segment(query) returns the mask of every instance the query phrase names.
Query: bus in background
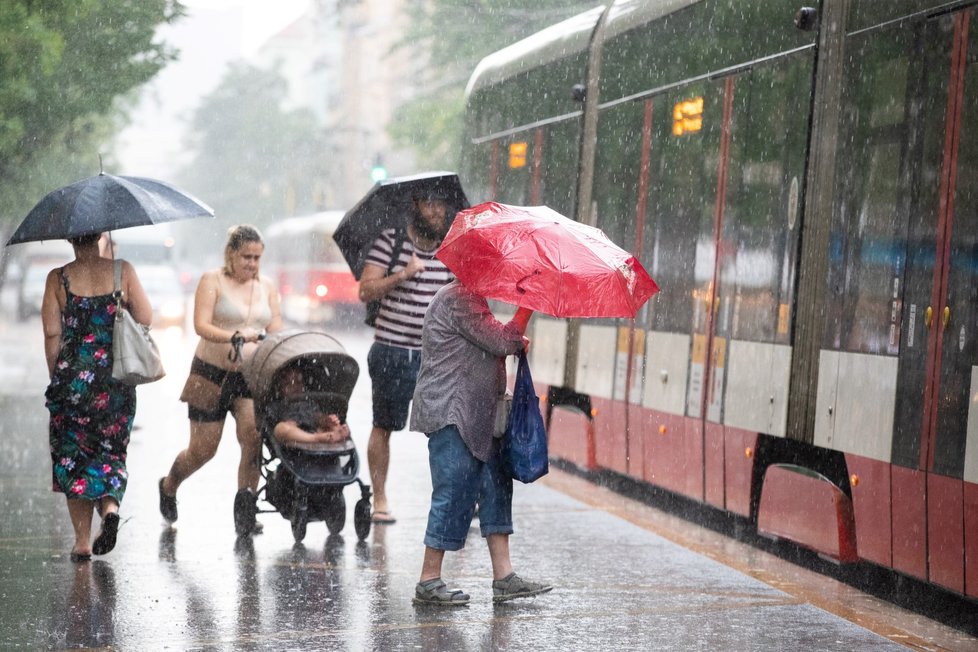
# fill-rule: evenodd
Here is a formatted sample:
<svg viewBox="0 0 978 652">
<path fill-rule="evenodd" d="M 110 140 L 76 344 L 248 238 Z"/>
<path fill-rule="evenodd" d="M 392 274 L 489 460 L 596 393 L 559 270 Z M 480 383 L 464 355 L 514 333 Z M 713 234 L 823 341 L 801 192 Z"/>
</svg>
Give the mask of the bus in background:
<svg viewBox="0 0 978 652">
<path fill-rule="evenodd" d="M 115 256 L 129 261 L 135 265 L 173 265 L 176 261 L 176 240 L 169 225 L 153 225 L 119 230 L 110 232 L 106 235 L 111 239 Z"/>
<path fill-rule="evenodd" d="M 117 230 L 104 235 L 103 254 L 128 261 L 134 266 L 153 307 L 153 326 L 157 328 L 176 327 L 184 331 L 188 328 L 190 315 L 189 296 L 194 291 L 200 270 L 178 251 L 177 238 L 172 224 L 162 224 Z"/>
<path fill-rule="evenodd" d="M 327 211 L 310 215 L 288 218 L 273 223 L 265 232 L 266 247 L 262 264 L 263 272 L 275 280 L 281 293 L 283 318 L 288 322 L 303 325 L 322 324 L 349 317 L 351 321 L 363 311 L 358 294 L 358 284 L 332 236 L 344 214 L 342 211 Z"/>
</svg>

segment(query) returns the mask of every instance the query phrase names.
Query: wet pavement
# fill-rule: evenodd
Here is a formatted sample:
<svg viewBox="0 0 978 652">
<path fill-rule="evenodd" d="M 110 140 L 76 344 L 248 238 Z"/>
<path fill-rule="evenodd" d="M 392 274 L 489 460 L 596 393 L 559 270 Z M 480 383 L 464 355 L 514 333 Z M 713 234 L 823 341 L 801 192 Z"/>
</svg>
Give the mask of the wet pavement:
<svg viewBox="0 0 978 652">
<path fill-rule="evenodd" d="M 425 437 L 414 432 L 394 435 L 389 490 L 398 523 L 375 527 L 363 543 L 354 535 L 352 513 L 359 491 L 355 484 L 346 488 L 348 519 L 341 536 L 328 536 L 324 523 L 311 523 L 303 545 L 294 545 L 289 523 L 276 513 L 261 514 L 265 534 L 241 541 L 235 538 L 231 516 L 238 448 L 229 426 L 216 458 L 180 487 L 178 523 L 167 528 L 157 510 L 156 482 L 188 439 L 185 408 L 176 401 L 189 365 L 194 340 L 176 331 L 158 334 L 169 374 L 163 381 L 138 389 L 139 407 L 129 455 L 130 486 L 121 510 L 123 522 L 116 550 L 89 563 L 72 564 L 67 557 L 73 539 L 62 495 L 50 492 L 40 322 L 13 323 L 0 318 L 0 604 L 0 649 L 239 650 L 797 650 L 978 649 L 976 640 L 867 597 L 851 589 L 557 471 L 534 485 L 516 485 L 514 508 L 516 532 L 511 541 L 514 566 L 523 575 L 555 584 L 555 591 L 542 597 L 493 606 L 488 554 L 474 527 L 465 550 L 446 556 L 445 577 L 472 595 L 470 606 L 452 609 L 415 608 L 410 601 L 418 574 L 430 486 Z M 366 375 L 367 334 L 346 332 L 337 335 L 363 367 L 351 404 L 349 421 L 362 458 L 361 478 L 366 479 L 365 446 L 370 424 L 369 380 Z"/>
</svg>

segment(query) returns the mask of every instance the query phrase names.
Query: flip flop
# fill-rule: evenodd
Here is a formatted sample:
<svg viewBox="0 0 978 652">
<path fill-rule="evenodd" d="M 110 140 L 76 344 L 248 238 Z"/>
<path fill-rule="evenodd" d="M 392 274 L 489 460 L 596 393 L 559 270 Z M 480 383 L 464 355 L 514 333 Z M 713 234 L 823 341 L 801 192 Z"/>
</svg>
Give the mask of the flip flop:
<svg viewBox="0 0 978 652">
<path fill-rule="evenodd" d="M 92 556 L 90 553 L 82 553 L 71 551 L 69 557 L 70 561 L 74 563 L 78 563 L 88 561 L 90 561 Z"/>
<path fill-rule="evenodd" d="M 371 518 L 372 523 L 377 524 L 394 524 L 396 520 L 389 512 L 385 511 L 377 511 L 379 512 L 374 512 Z"/>
<path fill-rule="evenodd" d="M 103 555 L 113 550 L 116 544 L 117 535 L 119 527 L 120 518 L 117 512 L 111 512 L 103 518 L 101 531 L 93 543 L 92 548 L 93 554 L 98 555 Z"/>
</svg>

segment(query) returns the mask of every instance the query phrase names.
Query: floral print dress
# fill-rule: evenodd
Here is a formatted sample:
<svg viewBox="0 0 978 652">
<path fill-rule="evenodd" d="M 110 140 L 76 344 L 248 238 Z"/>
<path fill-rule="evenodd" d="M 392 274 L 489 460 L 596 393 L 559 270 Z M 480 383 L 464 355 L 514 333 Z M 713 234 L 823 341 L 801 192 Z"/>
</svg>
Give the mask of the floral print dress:
<svg viewBox="0 0 978 652">
<path fill-rule="evenodd" d="M 51 381 L 46 391 L 46 405 L 50 413 L 49 436 L 53 468 L 53 490 L 64 493 L 70 498 L 95 500 L 108 496 L 121 503 L 127 484 L 126 456 L 136 405 L 135 388 L 112 379 L 112 338 L 116 304 L 112 294 L 88 297 L 72 295 L 62 267 L 61 279 L 66 291 L 67 299 L 62 318 L 62 343 Z"/>
</svg>

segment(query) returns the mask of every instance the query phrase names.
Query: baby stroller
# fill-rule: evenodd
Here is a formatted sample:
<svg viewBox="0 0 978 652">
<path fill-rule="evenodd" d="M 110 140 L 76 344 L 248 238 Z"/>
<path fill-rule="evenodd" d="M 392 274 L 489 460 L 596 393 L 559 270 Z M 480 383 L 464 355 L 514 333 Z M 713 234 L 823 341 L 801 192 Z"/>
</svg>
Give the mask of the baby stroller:
<svg viewBox="0 0 978 652">
<path fill-rule="evenodd" d="M 359 479 L 359 458 L 352 438 L 348 437 L 343 442 L 308 445 L 300 447 L 283 445 L 274 434 L 275 426 L 290 410 L 299 408 L 300 400 L 308 410 L 310 403 L 323 414 L 335 414 L 345 424 L 349 399 L 359 374 L 358 364 L 335 338 L 321 332 L 289 330 L 271 334 L 264 339 L 243 369 L 244 377 L 254 397 L 257 426 L 263 443 L 261 470 L 265 483 L 258 491 L 258 495 L 273 506 L 275 510 L 256 510 L 263 512 L 277 511 L 291 523 L 294 538 L 297 543 L 304 539 L 308 522 L 325 521 L 330 534 L 338 534 L 346 524 L 346 510 L 343 487 L 356 481 L 360 486 L 361 496 L 354 509 L 354 527 L 360 541 L 366 539 L 371 527 L 371 488 Z M 284 374 L 296 369 L 301 371 L 301 396 L 284 397 L 280 380 Z"/>
</svg>

